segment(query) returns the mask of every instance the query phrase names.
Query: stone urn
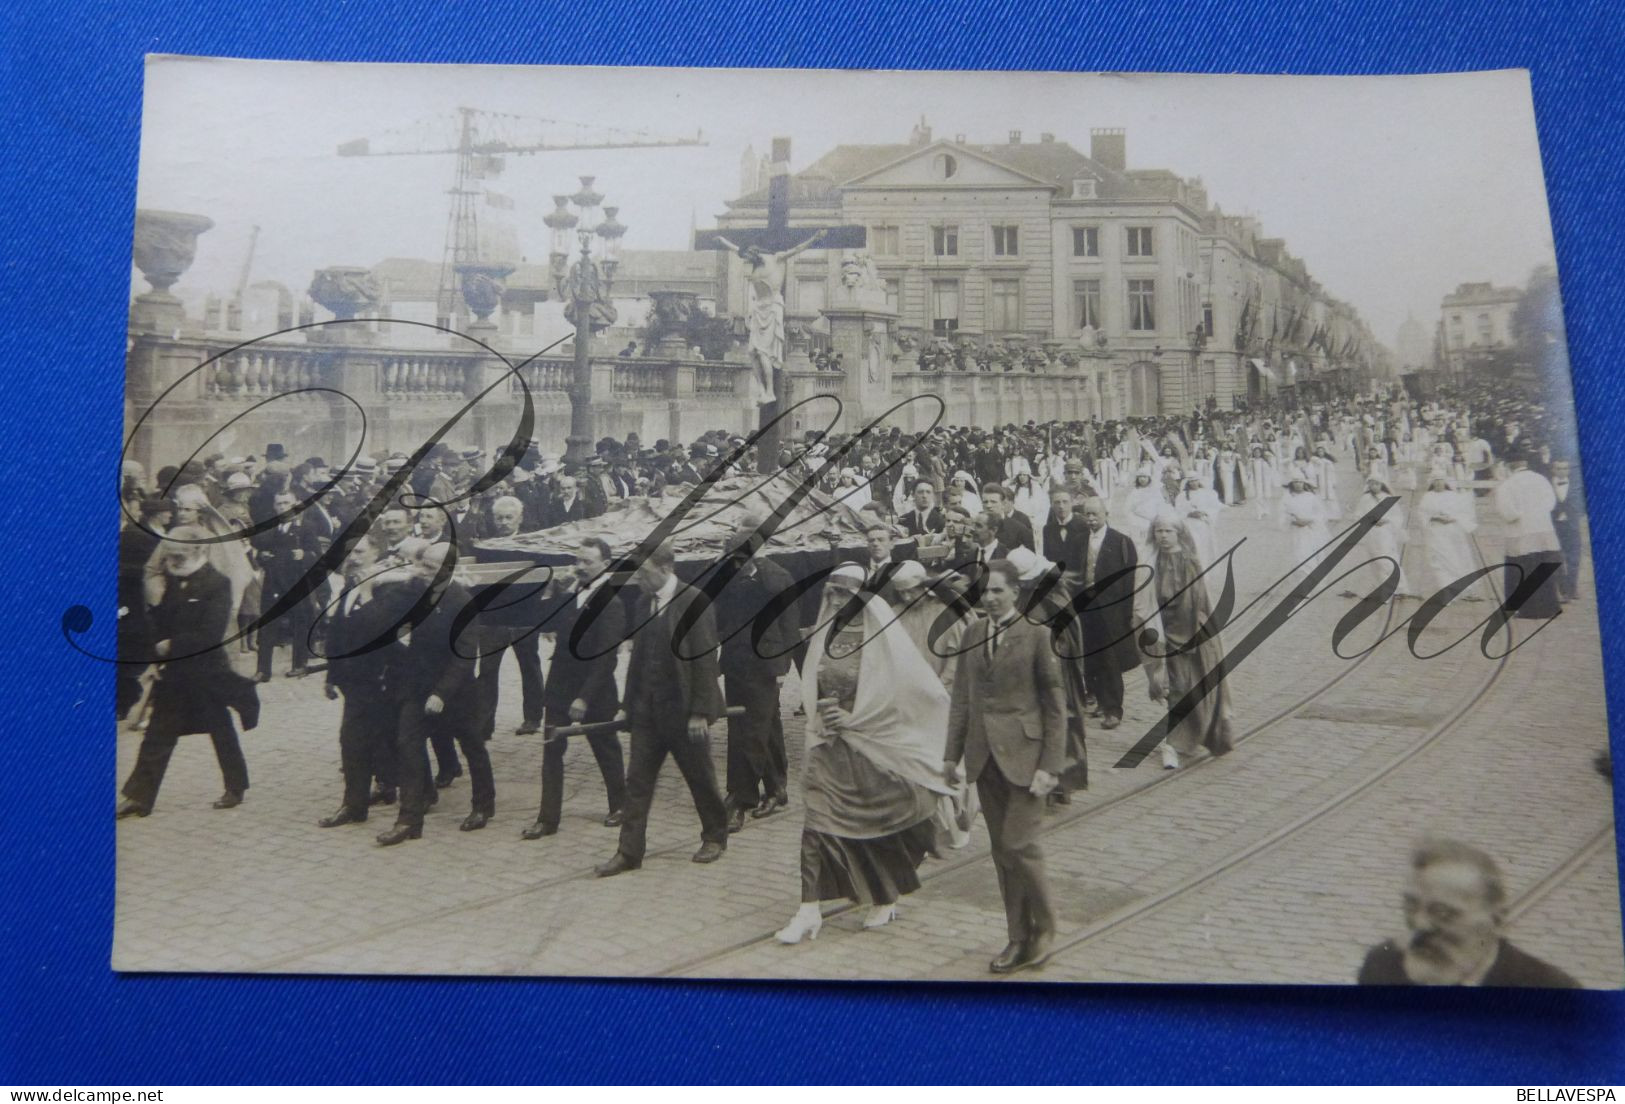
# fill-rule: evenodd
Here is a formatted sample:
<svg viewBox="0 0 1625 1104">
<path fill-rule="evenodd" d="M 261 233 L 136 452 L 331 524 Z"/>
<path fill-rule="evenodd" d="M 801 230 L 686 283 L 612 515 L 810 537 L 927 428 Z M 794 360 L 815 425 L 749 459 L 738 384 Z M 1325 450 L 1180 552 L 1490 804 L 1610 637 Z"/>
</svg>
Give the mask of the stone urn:
<svg viewBox="0 0 1625 1104">
<path fill-rule="evenodd" d="M 134 263 L 150 286 L 150 291 L 137 296 L 132 313 L 132 324 L 153 328 L 171 329 L 185 320 L 181 301 L 168 290 L 187 271 L 194 259 L 198 236 L 212 228 L 213 220 L 201 215 L 151 209 L 137 209 L 132 254 Z"/>
<path fill-rule="evenodd" d="M 651 306 L 648 335 L 645 342 L 645 352 L 658 351 L 658 355 L 678 358 L 687 357 L 689 348 L 688 331 L 700 313 L 698 293 L 692 291 L 671 289 L 657 289 L 650 292 Z"/>
<path fill-rule="evenodd" d="M 336 319 L 343 321 L 352 320 L 360 313 L 376 306 L 380 299 L 379 289 L 369 269 L 353 266 L 337 266 L 321 269 L 316 272 L 308 293 L 311 299 L 334 314 Z"/>
<path fill-rule="evenodd" d="M 476 318 L 474 326 L 484 329 L 495 329 L 494 324 L 489 321 L 489 317 L 500 305 L 502 296 L 506 290 L 504 281 L 514 270 L 512 265 L 473 263 L 464 263 L 456 266 L 463 300 Z"/>
</svg>

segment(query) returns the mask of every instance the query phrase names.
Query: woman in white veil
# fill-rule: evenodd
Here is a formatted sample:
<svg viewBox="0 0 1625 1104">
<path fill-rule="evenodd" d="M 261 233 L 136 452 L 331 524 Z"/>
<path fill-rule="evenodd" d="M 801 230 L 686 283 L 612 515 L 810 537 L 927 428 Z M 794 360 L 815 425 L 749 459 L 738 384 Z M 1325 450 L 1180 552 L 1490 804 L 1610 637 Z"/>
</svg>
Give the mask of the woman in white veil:
<svg viewBox="0 0 1625 1104">
<path fill-rule="evenodd" d="M 940 795 L 952 793 L 941 772 L 949 704 L 948 694 L 886 602 L 863 588 L 864 572 L 857 564 L 843 564 L 826 580 L 819 621 L 802 672 L 802 701 L 807 704 L 806 754 L 803 772 L 805 821 L 801 837 L 801 907 L 776 939 L 786 944 L 817 936 L 822 922 L 820 901 L 845 898 L 870 907 L 863 926 L 876 929 L 895 918 L 897 899 L 919 887 L 917 867 L 935 846 L 934 816 Z M 854 602 L 862 606 L 859 616 L 840 617 Z"/>
</svg>

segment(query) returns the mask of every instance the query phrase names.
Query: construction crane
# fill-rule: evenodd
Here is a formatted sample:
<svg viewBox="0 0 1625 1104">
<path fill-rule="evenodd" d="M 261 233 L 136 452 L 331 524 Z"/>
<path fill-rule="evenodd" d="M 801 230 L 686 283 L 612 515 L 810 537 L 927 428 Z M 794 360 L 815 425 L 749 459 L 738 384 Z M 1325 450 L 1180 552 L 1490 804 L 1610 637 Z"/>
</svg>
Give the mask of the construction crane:
<svg viewBox="0 0 1625 1104">
<path fill-rule="evenodd" d="M 453 184 L 448 191 L 451 201 L 436 297 L 439 325 L 449 326 L 459 300 L 458 266 L 480 263 L 477 199 L 485 192 L 483 182 L 502 174 L 505 156 L 569 150 L 702 146 L 707 144 L 700 132 L 691 138 L 662 138 L 645 132 L 459 107 L 457 114 L 426 119 L 374 139 L 362 138 L 340 144 L 336 152 L 343 157 L 382 156 L 457 155 Z"/>
</svg>

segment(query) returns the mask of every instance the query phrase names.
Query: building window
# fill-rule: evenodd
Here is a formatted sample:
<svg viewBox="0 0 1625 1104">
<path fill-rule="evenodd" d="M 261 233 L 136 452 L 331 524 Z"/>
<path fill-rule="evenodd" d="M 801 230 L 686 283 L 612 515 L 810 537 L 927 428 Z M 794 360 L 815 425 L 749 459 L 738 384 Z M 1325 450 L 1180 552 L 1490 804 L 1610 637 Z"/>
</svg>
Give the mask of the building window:
<svg viewBox="0 0 1625 1104">
<path fill-rule="evenodd" d="M 868 251 L 874 255 L 891 257 L 900 255 L 900 228 L 894 225 L 884 225 L 868 228 Z"/>
<path fill-rule="evenodd" d="M 931 299 L 932 329 L 933 333 L 940 336 L 956 332 L 959 326 L 960 297 L 959 282 L 955 280 L 933 280 L 931 284 Z"/>
<path fill-rule="evenodd" d="M 893 311 L 898 311 L 900 302 L 900 280 L 896 278 L 883 278 L 883 284 L 885 289 L 887 306 Z"/>
<path fill-rule="evenodd" d="M 1019 255 L 1018 227 L 1014 225 L 996 225 L 992 227 L 993 237 L 993 256 L 998 257 L 1013 257 Z"/>
<path fill-rule="evenodd" d="M 1484 343 L 1491 343 L 1493 338 L 1493 329 L 1490 315 L 1486 313 L 1480 313 L 1477 318 L 1479 339 Z"/>
<path fill-rule="evenodd" d="M 827 281 L 823 278 L 798 278 L 796 286 L 796 309 L 799 313 L 808 314 L 822 311 L 827 304 Z"/>
<path fill-rule="evenodd" d="M 1072 227 L 1072 251 L 1074 256 L 1081 257 L 1099 257 L 1099 227 L 1089 226 Z"/>
<path fill-rule="evenodd" d="M 955 157 L 949 154 L 943 153 L 936 156 L 933 163 L 935 174 L 940 179 L 950 179 L 957 173 L 957 161 Z"/>
<path fill-rule="evenodd" d="M 1094 199 L 1097 195 L 1097 181 L 1092 178 L 1077 178 L 1072 181 L 1072 199 Z"/>
<path fill-rule="evenodd" d="M 1148 279 L 1128 280 L 1129 329 L 1135 331 L 1151 331 L 1156 329 L 1155 314 L 1155 281 Z"/>
<path fill-rule="evenodd" d="M 957 225 L 940 225 L 932 227 L 933 255 L 941 257 L 958 255 L 959 231 Z"/>
<path fill-rule="evenodd" d="M 1021 330 L 1020 281 L 1015 279 L 995 279 L 990 281 L 989 294 L 989 324 L 991 330 L 999 332 L 1012 332 Z"/>
<path fill-rule="evenodd" d="M 1214 315 L 1212 303 L 1204 303 L 1202 306 L 1202 332 L 1204 336 L 1210 339 L 1214 336 Z"/>
<path fill-rule="evenodd" d="M 1079 332 L 1086 328 L 1101 329 L 1100 280 L 1079 280 L 1074 282 L 1075 327 Z"/>
<path fill-rule="evenodd" d="M 1153 227 L 1127 227 L 1126 231 L 1127 235 L 1127 256 L 1148 258 L 1154 256 L 1153 234 Z"/>
</svg>

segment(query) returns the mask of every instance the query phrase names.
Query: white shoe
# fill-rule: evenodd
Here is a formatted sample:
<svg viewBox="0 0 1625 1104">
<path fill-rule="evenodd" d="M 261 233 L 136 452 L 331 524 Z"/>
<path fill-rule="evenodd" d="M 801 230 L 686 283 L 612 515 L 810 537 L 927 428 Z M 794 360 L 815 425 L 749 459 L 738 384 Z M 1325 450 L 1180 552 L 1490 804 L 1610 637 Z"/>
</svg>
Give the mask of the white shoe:
<svg viewBox="0 0 1625 1104">
<path fill-rule="evenodd" d="M 1162 747 L 1162 765 L 1165 770 L 1174 770 L 1180 766 L 1178 752 L 1171 745 L 1165 744 Z"/>
<path fill-rule="evenodd" d="M 790 922 L 774 936 L 779 942 L 789 945 L 797 944 L 805 937 L 815 941 L 822 926 L 822 917 L 819 905 L 815 902 L 802 904 Z"/>
<path fill-rule="evenodd" d="M 884 926 L 896 919 L 897 913 L 896 905 L 894 904 L 876 905 L 871 908 L 862 925 L 865 929 L 874 929 Z"/>
</svg>

